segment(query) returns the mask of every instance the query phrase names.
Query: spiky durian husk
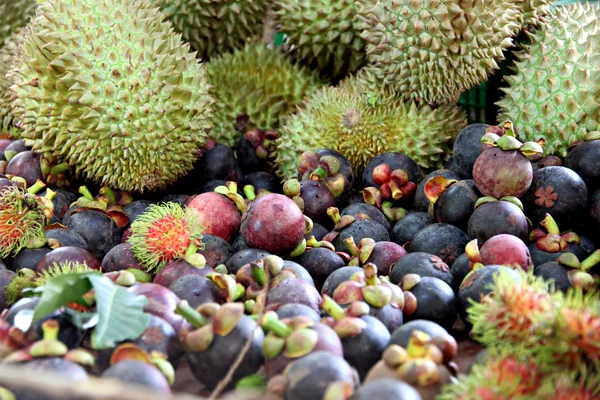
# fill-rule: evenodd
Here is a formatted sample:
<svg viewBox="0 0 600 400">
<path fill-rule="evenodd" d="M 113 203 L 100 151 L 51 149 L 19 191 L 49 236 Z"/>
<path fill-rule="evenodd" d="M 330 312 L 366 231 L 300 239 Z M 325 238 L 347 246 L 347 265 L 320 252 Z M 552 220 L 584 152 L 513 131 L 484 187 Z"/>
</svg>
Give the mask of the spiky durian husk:
<svg viewBox="0 0 600 400">
<path fill-rule="evenodd" d="M 303 151 L 327 148 L 340 151 L 351 163 L 358 174 L 374 156 L 386 152 L 401 151 L 411 157 L 423 168 L 440 167 L 446 161 L 451 149 L 452 141 L 467 124 L 466 113 L 454 104 L 445 105 L 434 109 L 427 105 L 419 107 L 414 103 L 404 103 L 393 94 L 386 90 L 367 91 L 357 90 L 350 84 L 345 83 L 343 87 L 328 87 L 320 89 L 311 97 L 303 108 L 289 118 L 279 131 L 280 136 L 276 141 L 277 151 L 277 174 L 284 179 L 289 179 L 297 176 L 297 158 Z"/>
<path fill-rule="evenodd" d="M 249 43 L 242 49 L 213 59 L 207 63 L 207 76 L 211 87 L 210 92 L 216 100 L 211 137 L 219 142 L 233 146 L 242 134 L 236 130 L 236 119 L 246 114 L 250 120 L 249 128 L 256 127 L 263 129 L 277 129 L 284 117 L 292 112 L 316 89 L 323 84 L 314 73 L 305 68 L 293 63 L 290 57 L 277 48 L 271 48 L 259 43 Z"/>
<path fill-rule="evenodd" d="M 365 61 L 366 56 L 364 46 L 364 41 L 360 36 L 360 23 L 355 16 L 364 0 L 276 0 L 273 5 L 277 18 L 278 30 L 286 35 L 286 43 L 294 56 L 329 77 L 339 78 L 360 68 Z"/>
<path fill-rule="evenodd" d="M 552 1 L 546 0 L 524 0 L 521 6 L 522 11 L 523 25 L 525 29 L 538 26 L 543 23 L 544 17 L 549 14 Z"/>
<path fill-rule="evenodd" d="M 161 10 L 173 24 L 176 31 L 182 33 L 183 39 L 191 45 L 193 49 L 197 50 L 200 57 L 207 59 L 218 54 L 228 53 L 235 49 L 241 49 L 249 39 L 261 34 L 269 3 L 269 0 L 152 0 Z"/>
<path fill-rule="evenodd" d="M 8 90 L 10 83 L 6 75 L 12 67 L 12 62 L 19 46 L 23 41 L 24 28 L 21 28 L 8 38 L 5 42 L 4 46 L 0 48 L 0 133 L 9 133 L 12 137 L 17 138 L 19 134 L 19 130 L 14 125 L 14 119 L 12 111 L 12 101 L 11 96 Z"/>
<path fill-rule="evenodd" d="M 484 399 L 505 400 L 529 400 L 537 398 L 535 393 L 539 390 L 544 375 L 534 360 L 526 352 L 515 349 L 491 349 L 489 355 L 483 364 L 474 364 L 468 375 L 460 375 L 458 382 L 445 385 L 435 400 L 480 400 Z"/>
<path fill-rule="evenodd" d="M 0 2 L 0 49 L 4 46 L 6 41 L 18 30 L 27 24 L 31 17 L 35 12 L 37 5 L 36 0 L 4 0 Z"/>
<path fill-rule="evenodd" d="M 513 44 L 512 38 L 522 27 L 520 3 L 516 1 L 498 0 L 485 1 L 481 0 L 458 1 L 452 0 L 365 0 L 367 4 L 359 12 L 358 17 L 363 23 L 361 36 L 366 42 L 367 60 L 374 65 L 373 71 L 406 100 L 413 100 L 423 104 L 434 105 L 456 102 L 462 92 L 486 80 L 493 71 L 499 68 L 498 62 L 504 59 L 502 51 Z"/>
<path fill-rule="evenodd" d="M 22 137 L 33 141 L 33 149 L 68 163 L 77 174 L 110 187 L 123 190 L 148 191 L 163 188 L 191 169 L 205 141 L 212 104 L 203 67 L 160 12 L 151 3 L 141 0 L 57 0 L 40 5 L 35 19 L 27 26 L 23 45 L 17 55 L 15 68 L 8 74 L 13 84 L 9 90 L 14 94 L 13 112 L 23 130 Z"/>
<path fill-rule="evenodd" d="M 27 246 L 31 243 L 40 241 L 46 238 L 45 232 L 46 216 L 36 196 L 16 186 L 9 186 L 0 191 L 0 259 L 18 254 L 20 250 Z"/>
<path fill-rule="evenodd" d="M 155 272 L 159 270 L 168 262 L 180 257 L 184 257 L 195 239 L 201 238 L 204 228 L 195 214 L 195 210 L 187 207 L 183 208 L 177 203 L 167 202 L 168 203 L 153 204 L 148 207 L 145 212 L 138 216 L 131 225 L 131 234 L 127 241 L 131 246 L 131 251 L 140 263 L 149 272 Z"/>
<path fill-rule="evenodd" d="M 521 135 L 528 141 L 546 140 L 545 149 L 547 155 L 565 156 L 569 145 L 578 140 L 583 140 L 588 132 L 597 131 L 600 120 L 600 70 L 597 65 L 596 59 L 600 50 L 600 31 L 597 19 L 600 14 L 600 4 L 577 4 L 554 8 L 544 24 L 537 30 L 527 33 L 530 42 L 523 45 L 516 54 L 515 75 L 504 76 L 509 86 L 502 89 L 506 95 L 496 104 L 500 107 L 499 120 L 511 119 Z"/>
</svg>

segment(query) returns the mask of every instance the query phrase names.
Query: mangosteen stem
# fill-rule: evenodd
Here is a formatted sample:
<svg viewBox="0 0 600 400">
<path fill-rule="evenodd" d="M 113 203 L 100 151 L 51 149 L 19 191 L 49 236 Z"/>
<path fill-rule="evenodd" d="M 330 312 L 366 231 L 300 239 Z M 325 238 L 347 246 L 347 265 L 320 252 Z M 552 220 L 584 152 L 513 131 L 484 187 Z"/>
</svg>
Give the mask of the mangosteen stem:
<svg viewBox="0 0 600 400">
<path fill-rule="evenodd" d="M 352 256 L 357 257 L 359 254 L 360 250 L 356 244 L 352 236 L 349 237 L 345 239 L 344 238 L 344 243 Z"/>
<path fill-rule="evenodd" d="M 94 197 L 86 186 L 80 186 L 78 190 L 79 193 L 87 199 L 93 201 L 96 199 Z"/>
<path fill-rule="evenodd" d="M 57 175 L 64 172 L 68 171 L 69 167 L 69 166 L 65 161 L 64 163 L 58 164 L 54 166 L 50 169 L 50 175 L 56 176 Z"/>
<path fill-rule="evenodd" d="M 330 207 L 327 209 L 327 213 L 333 222 L 335 224 L 339 223 L 341 218 L 339 210 L 337 207 Z"/>
<path fill-rule="evenodd" d="M 116 201 L 116 197 L 114 193 L 111 188 L 107 186 L 103 186 L 100 190 L 100 192 L 98 192 L 102 195 L 106 195 L 108 197 L 109 201 L 109 203 L 115 203 Z"/>
<path fill-rule="evenodd" d="M 45 187 L 46 187 L 46 184 L 40 180 L 39 179 L 35 182 L 36 183 L 26 190 L 28 191 L 27 192 L 31 194 L 34 194 L 38 192 Z"/>
<path fill-rule="evenodd" d="M 42 325 L 43 335 L 43 339 L 46 340 L 58 340 L 59 329 L 59 325 L 57 321 L 55 320 L 47 320 L 49 321 L 45 321 Z"/>
<path fill-rule="evenodd" d="M 377 267 L 372 263 L 368 263 L 364 265 L 363 269 L 366 280 L 366 285 L 371 286 L 376 286 L 377 284 Z"/>
<path fill-rule="evenodd" d="M 197 252 L 202 246 L 199 238 L 193 238 L 185 254 L 184 259 L 187 263 L 197 268 L 204 268 L 206 264 L 206 260 L 204 256 Z"/>
<path fill-rule="evenodd" d="M 323 167 L 319 166 L 310 174 L 310 179 L 312 180 L 321 181 L 326 179 L 327 177 L 327 172 Z"/>
<path fill-rule="evenodd" d="M 44 197 L 49 200 L 51 200 L 56 196 L 57 192 L 54 191 L 49 188 L 48 188 Z"/>
<path fill-rule="evenodd" d="M 258 265 L 257 263 L 253 262 L 252 264 L 251 262 L 251 267 L 252 273 L 257 283 L 261 288 L 264 287 L 266 280 L 266 274 L 264 268 Z"/>
<path fill-rule="evenodd" d="M 196 310 L 185 300 L 181 300 L 178 304 L 175 310 L 175 313 L 184 317 L 188 323 L 190 323 L 193 327 L 197 329 L 202 327 L 208 324 L 208 320 L 204 317 Z"/>
<path fill-rule="evenodd" d="M 412 334 L 407 347 L 407 354 L 412 358 L 419 358 L 425 356 L 426 345 L 430 342 L 431 339 L 429 335 L 422 331 L 415 330 Z"/>
<path fill-rule="evenodd" d="M 549 213 L 546 213 L 545 218 L 541 221 L 540 225 L 541 225 L 547 230 L 548 234 L 559 235 L 560 235 L 560 230 L 556 222 Z"/>
<path fill-rule="evenodd" d="M 244 195 L 245 195 L 248 200 L 252 201 L 256 199 L 256 194 L 255 189 L 253 185 L 245 185 L 243 188 Z"/>
<path fill-rule="evenodd" d="M 285 338 L 291 335 L 293 331 L 290 327 L 280 320 L 278 319 L 276 314 L 266 313 L 264 316 L 263 320 L 260 325 L 265 329 L 274 332 L 278 337 Z"/>
<path fill-rule="evenodd" d="M 347 315 L 343 308 L 336 303 L 331 297 L 327 295 L 323 295 L 320 307 L 328 314 L 336 320 L 334 321 L 339 321 L 347 316 Z"/>
<path fill-rule="evenodd" d="M 598 249 L 595 251 L 583 261 L 582 261 L 580 265 L 580 269 L 583 271 L 587 271 L 593 267 L 600 262 L 600 249 Z"/>
</svg>

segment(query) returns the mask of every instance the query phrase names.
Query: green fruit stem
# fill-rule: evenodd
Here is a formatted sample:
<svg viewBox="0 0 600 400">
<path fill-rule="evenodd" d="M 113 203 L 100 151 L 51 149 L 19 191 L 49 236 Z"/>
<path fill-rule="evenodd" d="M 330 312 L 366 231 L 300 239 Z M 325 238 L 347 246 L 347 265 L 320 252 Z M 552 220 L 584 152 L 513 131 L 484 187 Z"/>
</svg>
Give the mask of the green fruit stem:
<svg viewBox="0 0 600 400">
<path fill-rule="evenodd" d="M 193 327 L 197 329 L 207 325 L 209 321 L 204 317 L 196 310 L 185 300 L 181 300 L 178 304 L 175 310 L 175 313 L 184 317 L 188 323 L 190 323 Z"/>
<path fill-rule="evenodd" d="M 191 242 L 188 248 L 185 253 L 184 260 L 194 267 L 199 268 L 204 268 L 206 264 L 206 259 L 202 254 L 198 253 L 199 247 L 196 245 L 195 240 L 191 240 Z"/>
<path fill-rule="evenodd" d="M 38 192 L 45 187 L 46 187 L 46 184 L 40 180 L 38 179 L 31 187 L 27 189 L 27 192 L 31 194 L 34 194 Z"/>
<path fill-rule="evenodd" d="M 265 284 L 267 280 L 267 278 L 265 270 L 257 264 L 255 263 L 251 263 L 251 268 L 254 278 L 258 285 L 262 288 Z"/>
<path fill-rule="evenodd" d="M 273 332 L 278 336 L 282 338 L 288 337 L 293 333 L 293 329 L 288 326 L 277 318 L 276 314 L 273 315 L 268 313 L 269 314 L 265 314 L 264 318 L 261 324 L 260 324 L 263 329 Z"/>
<path fill-rule="evenodd" d="M 94 197 L 86 186 L 80 186 L 78 190 L 79 193 L 83 195 L 86 199 L 93 201 L 96 199 Z"/>
<path fill-rule="evenodd" d="M 44 197 L 49 200 L 54 200 L 52 199 L 56 196 L 57 192 L 54 191 L 49 188 L 48 188 Z"/>
<path fill-rule="evenodd" d="M 311 180 L 324 181 L 327 177 L 327 171 L 323 168 L 319 166 L 310 174 L 310 178 Z"/>
<path fill-rule="evenodd" d="M 100 190 L 100 194 L 102 195 L 106 195 L 109 199 L 109 203 L 115 203 L 116 201 L 116 197 L 113 191 L 110 187 L 106 186 L 103 186 Z"/>
<path fill-rule="evenodd" d="M 324 295 L 321 304 L 321 308 L 329 315 L 335 319 L 335 321 L 339 321 L 347 316 L 347 314 L 342 307 L 338 304 L 328 295 Z"/>
<path fill-rule="evenodd" d="M 255 189 L 253 185 L 246 185 L 243 187 L 243 191 L 245 195 L 248 200 L 252 201 L 256 199 L 256 194 Z"/>
<path fill-rule="evenodd" d="M 585 272 L 586 271 L 587 271 L 599 263 L 600 263 L 600 249 L 598 249 L 595 251 L 583 261 L 582 261 L 580 265 L 580 269 Z"/>
<path fill-rule="evenodd" d="M 541 222 L 540 224 L 547 230 L 548 234 L 560 235 L 560 230 L 555 220 L 554 220 L 550 214 L 546 213 L 545 217 Z"/>
<path fill-rule="evenodd" d="M 338 208 L 336 207 L 331 207 L 327 209 L 327 213 L 333 222 L 335 224 L 339 223 L 341 219 L 340 213 Z"/>
<path fill-rule="evenodd" d="M 367 263 L 364 267 L 363 269 L 366 281 L 366 285 L 369 286 L 376 286 L 377 284 L 377 269 L 375 265 L 371 263 Z"/>
</svg>

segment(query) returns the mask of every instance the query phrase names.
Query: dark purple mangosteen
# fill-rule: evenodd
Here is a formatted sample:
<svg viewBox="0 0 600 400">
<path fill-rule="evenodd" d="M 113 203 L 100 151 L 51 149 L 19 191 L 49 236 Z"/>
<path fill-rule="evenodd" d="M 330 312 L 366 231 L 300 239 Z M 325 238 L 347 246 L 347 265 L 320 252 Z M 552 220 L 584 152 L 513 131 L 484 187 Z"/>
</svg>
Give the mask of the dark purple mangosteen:
<svg viewBox="0 0 600 400">
<path fill-rule="evenodd" d="M 271 288 L 267 294 L 266 305 L 267 309 L 275 311 L 281 306 L 285 304 L 303 304 L 310 307 L 317 312 L 319 312 L 319 305 L 321 301 L 321 296 L 315 287 L 300 279 L 288 279 L 280 282 Z"/>
<path fill-rule="evenodd" d="M 371 238 L 377 242 L 382 241 L 389 241 L 390 239 L 388 230 L 380 224 L 371 220 L 366 219 L 364 220 L 356 220 L 346 227 L 341 230 L 333 242 L 336 251 L 346 252 L 347 248 L 344 241 L 349 238 L 352 237 L 355 243 L 359 243 L 363 238 Z"/>
<path fill-rule="evenodd" d="M 547 214 L 545 218 L 540 222 L 540 226 L 544 228 L 537 228 L 532 231 L 530 235 L 531 242 L 528 247 L 534 267 L 548 262 L 555 261 L 565 253 L 573 253 L 578 259 L 582 259 L 586 257 L 586 252 L 578 245 L 580 240 L 577 234 L 571 231 L 562 232 L 551 214 Z"/>
<path fill-rule="evenodd" d="M 156 204 L 154 201 L 141 199 L 143 200 L 135 200 L 123 207 L 123 212 L 128 216 L 129 220 L 128 224 L 126 228 L 130 226 L 135 220 L 139 216 L 145 212 L 150 205 Z"/>
<path fill-rule="evenodd" d="M 327 295 L 332 297 L 334 292 L 341 283 L 350 279 L 354 274 L 358 272 L 362 272 L 362 268 L 355 266 L 347 266 L 340 268 L 330 274 L 325 281 L 321 289 L 321 295 Z"/>
<path fill-rule="evenodd" d="M 391 241 L 403 246 L 412 240 L 415 234 L 429 224 L 433 223 L 431 216 L 426 212 L 409 212 L 406 216 L 397 222 L 392 229 L 391 234 Z"/>
<path fill-rule="evenodd" d="M 239 126 L 244 132 L 237 141 L 235 147 L 235 152 L 237 156 L 237 161 L 241 170 L 245 174 L 249 174 L 256 171 L 264 171 L 272 169 L 270 165 L 270 159 L 271 153 L 275 150 L 274 145 L 277 138 L 277 132 L 270 130 L 264 130 L 257 128 L 247 129 L 247 124 L 244 122 L 245 127 Z M 247 121 L 247 116 L 243 117 Z M 238 122 L 242 119 L 238 117 Z"/>
<path fill-rule="evenodd" d="M 417 304 L 416 310 L 405 318 L 406 321 L 425 319 L 436 323 L 447 329 L 451 329 L 455 322 L 457 317 L 457 301 L 452 287 L 442 280 L 432 277 L 420 277 L 417 275 L 405 275 L 402 281 L 402 288 L 409 291 L 415 296 Z"/>
<path fill-rule="evenodd" d="M 316 286 L 319 288 L 332 273 L 346 265 L 345 261 L 337 254 L 333 251 L 324 247 L 308 249 L 300 256 L 295 260 L 304 267 L 317 282 Z"/>
<path fill-rule="evenodd" d="M 463 180 L 450 185 L 440 196 L 435 205 L 435 214 L 437 222 L 446 223 L 456 226 L 465 231 L 468 229 L 468 223 L 470 218 L 474 211 L 474 207 L 479 195 L 478 191 L 473 180 Z"/>
<path fill-rule="evenodd" d="M 352 396 L 352 400 L 366 400 L 383 399 L 406 400 L 422 400 L 422 398 L 418 391 L 412 386 L 397 379 L 387 378 L 382 378 L 364 384 L 357 389 Z"/>
<path fill-rule="evenodd" d="M 403 170 L 408 174 L 409 182 L 418 182 L 423 176 L 423 172 L 417 163 L 407 155 L 401 152 L 388 152 L 375 156 L 366 166 L 362 175 L 362 187 L 374 187 L 379 188 L 379 185 L 376 184 L 373 178 L 373 172 L 376 167 L 382 164 L 388 164 L 393 171 L 398 169 Z"/>
<path fill-rule="evenodd" d="M 127 290 L 137 295 L 142 295 L 146 297 L 149 303 L 144 307 L 143 311 L 161 318 L 168 322 L 178 333 L 181 328 L 184 321 L 183 317 L 175 313 L 179 300 L 175 294 L 169 289 L 157 284 L 151 283 L 140 283 L 139 282 L 131 286 Z"/>
<path fill-rule="evenodd" d="M 101 259 L 115 246 L 121 242 L 122 231 L 114 220 L 106 214 L 92 209 L 84 209 L 71 215 L 66 224 L 67 228 L 81 235 L 87 241 L 88 249 L 96 258 Z"/>
<path fill-rule="evenodd" d="M 25 179 L 28 187 L 32 186 L 39 180 L 44 180 L 40 163 L 40 154 L 30 151 L 24 151 L 14 156 L 8 164 L 5 173 L 7 175 L 12 175 L 21 177 Z"/>
<path fill-rule="evenodd" d="M 312 322 L 320 322 L 321 318 L 320 314 L 313 309 L 303 304 L 285 304 L 279 307 L 276 311 L 277 317 L 281 320 L 286 319 L 290 319 L 296 317 L 301 316 L 309 318 Z"/>
<path fill-rule="evenodd" d="M 363 219 L 367 218 L 382 225 L 388 232 L 391 228 L 390 222 L 382 211 L 376 207 L 369 204 L 363 203 L 355 203 L 350 205 L 345 208 L 340 212 L 340 216 L 348 215 L 352 216 L 356 219 Z"/>
<path fill-rule="evenodd" d="M 53 246 L 68 246 L 79 247 L 83 249 L 87 250 L 87 243 L 83 237 L 76 232 L 65 228 L 57 227 L 59 228 L 50 229 L 46 231 L 46 238 L 49 244 Z"/>
<path fill-rule="evenodd" d="M 553 166 L 540 169 L 534 174 L 532 185 L 522 199 L 526 215 L 531 219 L 534 226 L 540 223 L 547 213 L 551 214 L 559 226 L 565 229 L 575 228 L 585 213 L 588 200 L 588 191 L 585 182 L 574 170 L 561 166 Z"/>
<path fill-rule="evenodd" d="M 564 160 L 564 167 L 570 168 L 578 174 L 583 180 L 585 182 L 589 192 L 592 192 L 600 189 L 600 168 L 598 168 L 598 163 L 600 159 L 600 140 L 592 140 L 583 142 L 570 150 Z"/>
<path fill-rule="evenodd" d="M 139 262 L 131 250 L 131 243 L 120 243 L 112 248 L 104 257 L 102 260 L 102 268 L 103 272 L 111 272 L 129 269 L 135 269 L 146 270 Z"/>
<path fill-rule="evenodd" d="M 189 263 L 184 259 L 176 259 L 164 265 L 158 273 L 154 276 L 153 283 L 159 284 L 165 287 L 170 287 L 175 281 L 184 276 L 193 275 L 205 277 L 210 273 L 215 272 L 213 268 L 207 265 L 200 265 L 196 266 Z"/>
<path fill-rule="evenodd" d="M 315 240 L 320 241 L 325 237 L 329 231 L 322 225 L 317 223 L 313 223 L 312 231 L 305 235 L 305 239 L 307 240 L 314 236 Z"/>
<path fill-rule="evenodd" d="M 283 187 L 285 194 L 296 202 L 304 214 L 313 221 L 329 226 L 331 226 L 331 220 L 327 213 L 328 208 L 335 206 L 335 200 L 333 195 L 327 186 L 322 182 L 312 180 L 300 181 L 294 179 L 286 181 Z"/>
<path fill-rule="evenodd" d="M 207 277 L 198 275 L 188 275 L 190 274 L 181 276 L 177 279 L 169 286 L 169 290 L 173 292 L 180 300 L 186 300 L 194 309 L 205 303 L 214 303 L 221 304 L 225 302 L 221 289 Z"/>
<path fill-rule="evenodd" d="M 440 279 L 452 287 L 454 287 L 454 277 L 450 271 L 450 267 L 439 257 L 428 253 L 420 252 L 409 253 L 397 261 L 391 270 L 389 275 L 391 283 L 399 284 L 405 275 L 412 274 L 416 274 L 422 277 L 432 277 Z"/>
<path fill-rule="evenodd" d="M 424 252 L 436 255 L 442 259 L 449 267 L 460 255 L 464 253 L 466 244 L 469 242 L 469 236 L 460 229 L 450 224 L 434 223 L 420 230 L 414 237 L 409 246 L 409 252 Z"/>
<path fill-rule="evenodd" d="M 271 193 L 282 193 L 282 189 L 280 179 L 276 176 L 270 173 L 263 171 L 257 171 L 247 174 L 244 180 L 246 185 L 251 185 L 254 189 L 254 193 L 257 195 L 264 191 Z"/>
<path fill-rule="evenodd" d="M 441 170 L 436 170 L 430 173 L 426 176 L 418 183 L 415 195 L 414 207 L 414 211 L 424 212 L 428 211 L 430 202 L 425 194 L 425 186 L 429 180 L 439 176 L 442 176 L 448 180 L 459 180 L 462 178 L 456 172 L 446 169 L 439 169 Z"/>
<path fill-rule="evenodd" d="M 234 254 L 232 246 L 225 240 L 217 236 L 205 234 L 201 239 L 205 249 L 197 251 L 204 256 L 206 261 L 206 265 L 213 267 L 221 264 L 225 264 Z"/>
<path fill-rule="evenodd" d="M 518 206 L 508 201 L 490 201 L 477 207 L 469 219 L 467 232 L 470 237 L 477 239 L 480 245 L 484 243 L 491 237 L 501 234 L 510 234 L 519 238 L 524 241 L 528 241 L 529 225 L 526 216 Z"/>
<path fill-rule="evenodd" d="M 590 200 L 589 213 L 590 218 L 593 225 L 590 230 L 595 233 L 600 234 L 600 190 L 597 190 L 592 196 Z"/>
<path fill-rule="evenodd" d="M 244 249 L 237 252 L 230 257 L 225 264 L 229 273 L 232 274 L 236 274 L 239 269 L 243 266 L 252 262 L 262 259 L 270 254 L 269 252 L 259 249 L 247 248 L 249 249 Z"/>
<path fill-rule="evenodd" d="M 450 270 L 453 276 L 454 285 L 453 286 L 455 293 L 458 293 L 458 288 L 459 290 L 460 285 L 466 276 L 471 270 L 470 265 L 470 261 L 468 258 L 466 253 L 464 253 L 457 258 L 451 267 Z"/>
<path fill-rule="evenodd" d="M 120 381 L 125 384 L 130 384 L 143 386 L 159 393 L 167 394 L 172 393 L 167 379 L 159 369 L 152 365 L 145 362 L 132 359 L 128 359 L 116 363 L 104 371 L 101 376 L 102 379 L 112 379 Z"/>
<path fill-rule="evenodd" d="M 483 144 L 480 139 L 485 135 L 487 129 L 491 125 L 479 123 L 470 124 L 461 131 L 456 138 L 453 145 L 453 160 L 456 167 L 456 172 L 467 179 L 471 179 L 472 175 L 473 167 L 483 148 Z"/>
<path fill-rule="evenodd" d="M 18 139 L 20 140 L 15 140 L 7 146 L 4 150 L 4 155 L 7 161 L 9 161 L 15 156 L 19 153 L 29 150 L 25 144 L 25 139 Z"/>
<path fill-rule="evenodd" d="M 81 263 L 85 263 L 90 269 L 100 270 L 101 265 L 97 258 L 93 254 L 86 250 L 78 247 L 68 246 L 60 247 L 49 252 L 41 258 L 36 267 L 38 273 L 44 270 L 48 270 L 55 263 L 62 263 L 68 261 Z"/>
<path fill-rule="evenodd" d="M 77 197 L 74 193 L 61 189 L 57 189 L 53 188 L 52 190 L 57 193 L 52 199 L 54 207 L 54 215 L 61 221 L 72 203 L 76 201 Z M 42 197 L 46 195 L 46 190 L 44 189 L 38 193 L 38 196 Z"/>
<path fill-rule="evenodd" d="M 246 249 L 249 249 L 249 246 L 247 244 L 244 240 L 242 235 L 241 234 L 237 236 L 236 237 L 232 244 L 232 249 L 234 252 L 234 254 Z"/>
<path fill-rule="evenodd" d="M 54 250 L 49 247 L 42 247 L 35 249 L 23 249 L 15 256 L 4 260 L 6 264 L 9 269 L 15 272 L 25 268 L 33 269 L 32 266 L 36 266 L 44 257 L 47 254 Z"/>
<path fill-rule="evenodd" d="M 328 149 L 320 149 L 313 152 L 311 151 L 305 152 L 299 157 L 298 168 L 298 180 L 316 180 L 325 183 L 335 197 L 336 202 L 344 201 L 348 198 L 355 182 L 355 175 L 351 163 L 340 153 L 334 150 Z"/>
</svg>

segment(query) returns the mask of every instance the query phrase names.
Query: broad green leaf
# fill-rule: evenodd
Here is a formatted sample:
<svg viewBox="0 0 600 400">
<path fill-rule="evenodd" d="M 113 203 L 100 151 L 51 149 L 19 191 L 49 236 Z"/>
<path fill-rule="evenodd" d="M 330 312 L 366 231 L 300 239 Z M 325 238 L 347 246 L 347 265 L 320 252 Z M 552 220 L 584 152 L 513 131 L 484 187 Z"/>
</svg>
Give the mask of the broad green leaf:
<svg viewBox="0 0 600 400">
<path fill-rule="evenodd" d="M 125 340 L 138 338 L 145 330 L 149 324 L 151 316 L 143 311 L 143 307 L 149 302 L 145 296 L 132 293 L 123 287 L 116 285 L 108 278 L 102 275 L 89 276 L 89 280 L 95 289 L 98 318 L 98 323 L 93 330 L 91 338 L 92 349 L 104 349 L 114 347 L 116 343 Z"/>
<path fill-rule="evenodd" d="M 98 322 L 98 314 L 94 312 L 80 312 L 76 311 L 71 308 L 65 308 L 65 313 L 70 322 L 74 325 L 79 329 L 84 330 L 89 329 L 95 326 Z"/>
<path fill-rule="evenodd" d="M 36 307 L 32 322 L 36 322 L 50 314 L 59 308 L 72 302 L 79 303 L 85 300 L 81 297 L 92 289 L 92 284 L 89 279 L 91 277 L 102 276 L 97 272 L 87 272 L 83 273 L 60 275 L 49 280 L 44 287 L 41 297 Z"/>
</svg>

